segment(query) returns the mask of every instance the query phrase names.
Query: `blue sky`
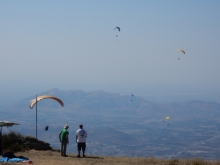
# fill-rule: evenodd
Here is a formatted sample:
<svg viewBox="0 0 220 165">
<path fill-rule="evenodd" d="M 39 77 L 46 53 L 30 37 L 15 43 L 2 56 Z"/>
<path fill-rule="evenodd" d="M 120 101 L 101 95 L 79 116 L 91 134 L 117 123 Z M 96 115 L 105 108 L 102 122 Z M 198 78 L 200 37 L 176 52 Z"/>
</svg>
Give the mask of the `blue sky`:
<svg viewBox="0 0 220 165">
<path fill-rule="evenodd" d="M 220 55 L 218 50 L 220 41 L 220 1 L 216 0 L 134 0 L 80 0 L 76 1 L 70 0 L 61 1 L 55 0 L 22 1 L 10 0 L 2 0 L 0 4 L 0 75 L 1 79 L 0 86 L 2 102 L 13 101 L 54 88 L 65 90 L 76 90 L 80 89 L 86 91 L 102 90 L 108 92 L 118 93 L 124 95 L 132 93 L 149 99 L 160 101 L 175 101 L 176 98 L 201 99 L 217 101 L 220 94 Z M 186 54 L 175 51 L 178 47 L 185 50 Z M 112 29 L 117 26 L 121 27 L 121 32 Z"/>
</svg>

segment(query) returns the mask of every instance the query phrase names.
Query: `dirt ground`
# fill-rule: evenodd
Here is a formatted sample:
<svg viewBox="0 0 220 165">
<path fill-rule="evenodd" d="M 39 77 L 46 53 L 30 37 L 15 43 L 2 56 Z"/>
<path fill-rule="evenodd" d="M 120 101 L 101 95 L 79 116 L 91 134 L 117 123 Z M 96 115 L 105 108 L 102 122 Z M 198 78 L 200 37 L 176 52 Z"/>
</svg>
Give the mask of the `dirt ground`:
<svg viewBox="0 0 220 165">
<path fill-rule="evenodd" d="M 116 157 L 98 156 L 90 155 L 86 155 L 86 158 L 78 158 L 76 154 L 69 154 L 68 157 L 62 157 L 60 156 L 60 152 L 52 151 L 46 151 L 28 150 L 30 151 L 14 153 L 17 156 L 21 156 L 25 157 L 29 159 L 31 164 L 42 165 L 146 165 L 198 165 L 220 165 L 220 161 L 206 161 L 196 158 L 198 159 L 186 159 L 180 160 L 176 159 L 168 160 L 152 158 L 151 157 L 147 158 L 142 158 Z M 19 162 L 17 163 L 0 163 L 1 164 L 13 165 L 18 164 L 27 164 L 29 163 Z"/>
<path fill-rule="evenodd" d="M 145 159 L 137 158 L 124 158 L 114 157 L 98 156 L 86 155 L 86 158 L 78 158 L 76 154 L 68 154 L 68 157 L 64 157 L 60 156 L 60 152 L 52 151 L 45 151 L 29 150 L 31 151 L 21 152 L 15 153 L 16 156 L 22 156 L 27 158 L 33 163 L 31 164 L 44 165 L 56 165 L 54 164 L 61 165 L 63 164 L 68 165 L 99 165 L 106 164 L 104 165 L 117 164 L 121 164 L 119 165 L 128 164 L 143 164 L 143 160 Z M 7 163 L 7 165 L 13 165 L 16 163 Z M 24 164 L 23 162 L 19 162 L 15 164 Z"/>
</svg>

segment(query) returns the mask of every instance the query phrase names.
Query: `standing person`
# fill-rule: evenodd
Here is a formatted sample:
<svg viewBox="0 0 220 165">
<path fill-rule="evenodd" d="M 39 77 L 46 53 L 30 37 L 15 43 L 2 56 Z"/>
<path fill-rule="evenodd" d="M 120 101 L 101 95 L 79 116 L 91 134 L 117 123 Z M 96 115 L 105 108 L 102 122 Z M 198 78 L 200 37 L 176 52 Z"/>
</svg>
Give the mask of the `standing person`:
<svg viewBox="0 0 220 165">
<path fill-rule="evenodd" d="M 66 126 L 65 124 L 64 129 L 62 129 L 59 135 L 59 139 L 61 143 L 61 156 L 67 157 L 66 153 L 66 149 L 67 145 L 69 142 L 69 137 L 68 139 L 69 132 L 66 130 L 70 127 L 67 125 Z"/>
<path fill-rule="evenodd" d="M 80 123 L 79 128 L 76 132 L 76 143 L 78 143 L 77 148 L 78 146 L 78 153 L 77 157 L 80 157 L 80 152 L 82 148 L 83 157 L 86 157 L 85 154 L 86 145 L 87 131 L 83 129 L 83 125 L 81 124 Z"/>
</svg>

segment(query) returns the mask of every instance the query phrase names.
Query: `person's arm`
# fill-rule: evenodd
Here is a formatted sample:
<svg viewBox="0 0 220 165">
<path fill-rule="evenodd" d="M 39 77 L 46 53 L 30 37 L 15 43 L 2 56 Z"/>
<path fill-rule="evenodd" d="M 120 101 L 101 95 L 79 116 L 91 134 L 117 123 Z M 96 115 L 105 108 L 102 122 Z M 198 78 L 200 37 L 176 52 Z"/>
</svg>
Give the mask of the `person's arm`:
<svg viewBox="0 0 220 165">
<path fill-rule="evenodd" d="M 61 136 L 60 138 L 61 134 L 60 132 L 59 136 L 59 140 L 61 143 Z"/>
<path fill-rule="evenodd" d="M 77 142 L 78 136 L 76 134 L 76 144 Z"/>
<path fill-rule="evenodd" d="M 66 134 L 67 143 L 69 143 L 68 134 Z"/>
</svg>

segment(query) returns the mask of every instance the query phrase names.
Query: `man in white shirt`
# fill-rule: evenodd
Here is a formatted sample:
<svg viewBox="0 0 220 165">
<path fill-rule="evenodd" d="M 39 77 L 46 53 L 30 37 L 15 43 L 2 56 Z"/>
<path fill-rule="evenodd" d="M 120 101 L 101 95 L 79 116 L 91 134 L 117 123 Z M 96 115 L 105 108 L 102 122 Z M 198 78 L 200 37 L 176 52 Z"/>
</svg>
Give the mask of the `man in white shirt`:
<svg viewBox="0 0 220 165">
<path fill-rule="evenodd" d="M 83 156 L 84 157 L 86 157 L 85 154 L 86 145 L 87 131 L 83 129 L 83 125 L 81 124 L 80 123 L 79 128 L 76 132 L 76 143 L 78 143 L 77 148 L 78 146 L 78 153 L 77 157 L 80 157 L 80 152 L 82 148 Z"/>
</svg>

